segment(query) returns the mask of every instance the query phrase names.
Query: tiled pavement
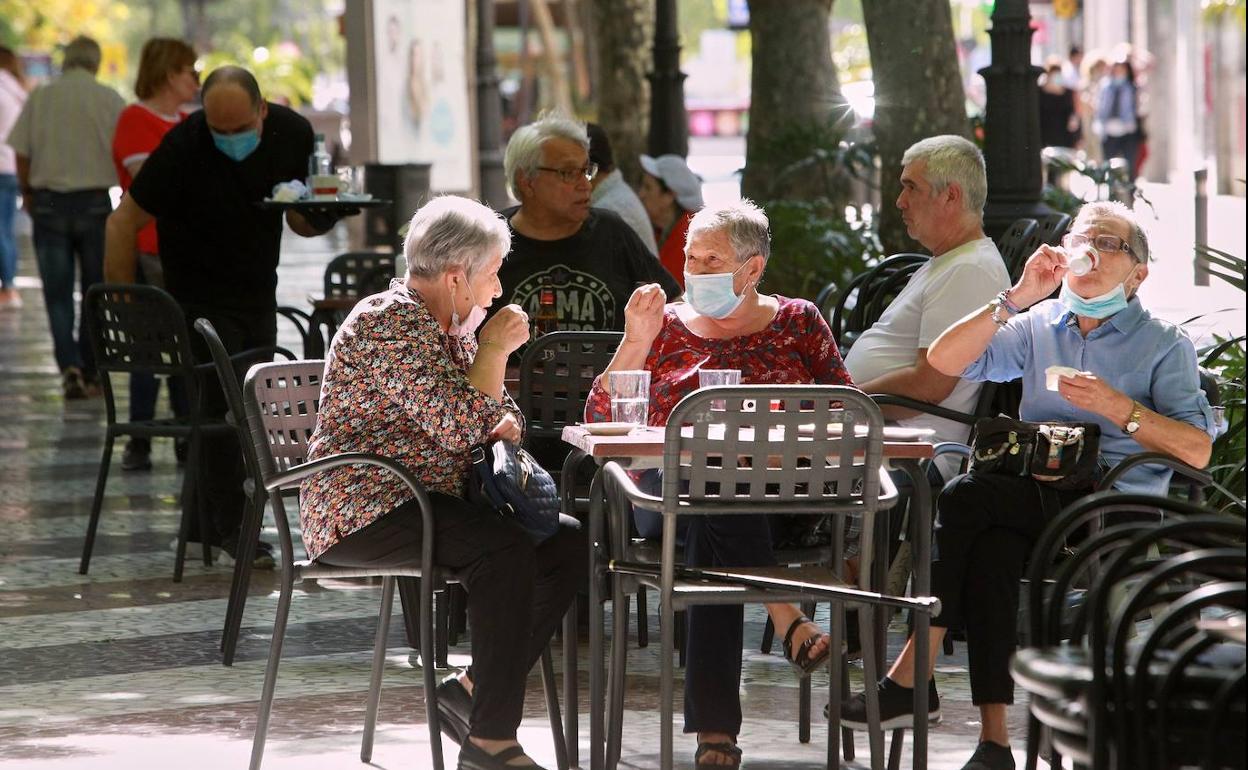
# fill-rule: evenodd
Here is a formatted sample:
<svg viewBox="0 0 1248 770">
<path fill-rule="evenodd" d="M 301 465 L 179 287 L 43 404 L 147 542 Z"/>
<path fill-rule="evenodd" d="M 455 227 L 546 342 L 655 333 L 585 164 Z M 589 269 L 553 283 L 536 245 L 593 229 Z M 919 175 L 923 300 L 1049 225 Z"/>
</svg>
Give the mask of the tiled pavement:
<svg viewBox="0 0 1248 770">
<path fill-rule="evenodd" d="M 170 445 L 157 441 L 151 473 L 124 473 L 114 461 L 90 575 L 76 572 L 102 441 L 102 401 L 62 403 L 28 240 L 21 261 L 23 310 L 0 311 L 0 640 L 0 768 L 51 770 L 65 768 L 238 768 L 246 765 L 276 597 L 272 573 L 255 574 L 235 666 L 222 667 L 217 648 L 230 577 L 228 567 L 207 568 L 191 557 L 183 583 L 171 582 L 179 477 Z M 370 583 L 305 584 L 294 603 L 264 767 L 310 769 L 359 767 L 358 750 L 378 588 Z M 816 725 L 810 745 L 797 743 L 797 681 L 778 654 L 758 654 L 763 615 L 755 608 L 748 613 L 742 694 L 746 720 L 741 739 L 749 769 L 822 767 L 825 732 Z M 429 767 L 418 666 L 396 623 L 391 637 L 373 765 L 384 769 Z M 975 745 L 977 712 L 970 706 L 963 648 L 955 657 L 941 660 L 937 673 L 946 720 L 931 733 L 930 768 L 959 769 Z M 657 661 L 654 647 L 630 652 L 624 758 L 626 768 L 657 767 Z M 342 232 L 315 240 L 289 239 L 280 270 L 279 301 L 300 306 L 317 286 L 327 257 L 345 248 Z M 535 759 L 555 766 L 538 680 L 531 680 L 521 738 Z M 677 763 L 691 766 L 692 739 L 678 737 Z M 467 662 L 466 642 L 452 649 L 451 663 Z M 587 757 L 587 730 L 582 719 L 581 758 Z M 446 741 L 448 765 L 454 767 L 455 746 Z M 582 675 L 581 714 L 587 710 L 587 693 Z M 1022 724 L 1022 709 L 1014 707 L 1014 724 Z M 858 739 L 858 758 L 866 753 L 865 740 Z M 816 677 L 816 694 L 827 682 Z"/>
</svg>

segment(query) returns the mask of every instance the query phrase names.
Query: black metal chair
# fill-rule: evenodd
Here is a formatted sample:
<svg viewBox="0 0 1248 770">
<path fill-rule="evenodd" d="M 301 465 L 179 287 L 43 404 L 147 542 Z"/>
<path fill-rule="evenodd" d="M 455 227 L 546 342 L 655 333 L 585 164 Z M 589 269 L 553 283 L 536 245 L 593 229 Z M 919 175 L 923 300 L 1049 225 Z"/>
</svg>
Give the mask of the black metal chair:
<svg viewBox="0 0 1248 770">
<path fill-rule="evenodd" d="M 853 278 L 841 293 L 828 318 L 829 325 L 842 353 L 848 350 L 859 336 L 874 324 L 890 302 L 903 288 L 915 271 L 930 259 L 927 255 L 912 253 L 900 253 L 889 257 L 867 271 Z"/>
<path fill-rule="evenodd" d="M 258 770 L 262 761 L 294 582 L 314 578 L 382 578 L 381 604 L 374 649 L 360 761 L 369 762 L 371 758 L 394 589 L 397 578 L 420 578 L 419 638 L 422 651 L 434 649 L 433 595 L 455 581 L 455 575 L 437 565 L 432 538 L 423 539 L 420 568 L 394 569 L 344 568 L 294 560 L 292 535 L 286 514 L 283 491 L 296 490 L 303 479 L 314 473 L 349 464 L 366 464 L 379 467 L 401 478 L 419 504 L 427 533 L 433 531 L 433 511 L 423 486 L 399 463 L 379 455 L 356 451 L 307 461 L 307 443 L 316 425 L 324 361 L 305 361 L 291 364 L 261 364 L 250 369 L 243 386 L 245 413 L 254 451 L 277 525 L 280 553 L 280 594 L 260 702 L 250 768 Z M 434 770 L 444 770 L 437 699 L 435 666 L 424 658 L 421 669 Z M 559 770 L 568 767 L 550 652 L 547 648 L 540 661 Z"/>
<path fill-rule="evenodd" d="M 1016 282 L 1020 277 L 1027 258 L 1043 243 L 1039 225 L 1034 219 L 1020 218 L 1012 223 L 1002 235 L 997 244 L 1011 281 Z"/>
<path fill-rule="evenodd" d="M 319 298 L 309 297 L 313 309 L 308 322 L 310 329 L 305 342 L 305 358 L 322 358 L 337 329 L 357 300 L 372 293 L 385 290 L 395 273 L 396 255 L 390 252 L 344 252 L 334 257 L 327 266 L 324 274 L 323 295 Z"/>
<path fill-rule="evenodd" d="M 197 365 L 190 347 L 190 336 L 184 314 L 174 298 L 160 288 L 144 285 L 120 284 L 97 284 L 89 289 L 83 302 L 89 337 L 101 377 L 106 410 L 105 442 L 79 569 L 80 575 L 88 572 L 98 526 L 115 440 L 122 436 L 145 438 L 161 437 L 188 440 L 188 456 L 183 478 L 181 497 L 182 512 L 177 545 L 173 579 L 178 583 L 182 577 L 193 512 L 197 515 L 203 544 L 203 564 L 211 565 L 210 520 L 207 512 L 196 500 L 202 438 L 206 435 L 229 435 L 235 429 L 223 421 L 203 415 L 202 391 L 215 369 L 211 363 Z M 186 417 L 158 418 L 141 421 L 119 421 L 112 378 L 113 373 L 144 373 L 158 376 L 181 377 L 186 384 L 190 412 Z M 275 349 L 259 349 L 236 354 L 236 360 L 267 354 L 271 356 Z"/>
<path fill-rule="evenodd" d="M 611 558 L 615 561 L 646 562 L 624 536 L 626 502 L 664 511 L 664 531 L 658 563 L 650 562 L 649 571 L 628 572 L 629 578 L 659 591 L 662 639 L 660 693 L 660 763 L 664 769 L 672 767 L 674 612 L 690 604 L 771 601 L 811 602 L 815 596 L 789 586 L 770 589 L 676 579 L 676 514 L 783 513 L 861 515 L 867 518 L 895 502 L 895 491 L 881 470 L 883 421 L 875 404 L 855 389 L 835 386 L 744 386 L 700 390 L 684 398 L 674 409 L 668 423 L 664 454 L 664 492 L 661 498 L 640 491 L 621 466 L 611 461 L 604 468 L 607 495 L 611 498 Z M 624 573 L 613 577 L 613 610 L 616 614 L 608 702 L 607 768 L 618 760 L 623 718 L 626 640 L 621 627 L 627 620 Z M 757 571 L 765 578 L 802 579 L 834 584 L 841 567 L 841 529 L 834 526 L 833 543 L 820 567 L 783 567 Z M 837 759 L 841 656 L 833 653 L 831 660 L 829 762 Z M 876 667 L 870 635 L 872 624 L 863 618 L 864 660 L 869 681 Z M 833 600 L 832 649 L 839 649 L 844 622 L 842 602 Z M 798 424 L 826 425 L 840 422 L 844 428 L 836 437 L 816 431 L 807 442 Z M 883 733 L 872 730 L 873 763 L 883 763 Z M 778 427 L 801 439 L 776 443 L 768 427 Z M 868 689 L 869 706 L 878 714 L 872 690 Z M 779 396 L 780 411 L 765 408 Z M 692 425 L 692 436 L 681 432 L 685 425 Z M 753 428 L 752 439 L 740 427 Z M 591 662 L 602 652 L 591 649 Z M 608 566 L 597 563 L 595 575 Z M 872 529 L 864 522 L 864 537 Z"/>
<path fill-rule="evenodd" d="M 1038 220 L 1038 233 L 1041 243 L 1055 247 L 1059 246 L 1061 239 L 1067 231 L 1072 220 L 1071 215 L 1061 212 L 1053 212 L 1044 216 Z"/>
</svg>

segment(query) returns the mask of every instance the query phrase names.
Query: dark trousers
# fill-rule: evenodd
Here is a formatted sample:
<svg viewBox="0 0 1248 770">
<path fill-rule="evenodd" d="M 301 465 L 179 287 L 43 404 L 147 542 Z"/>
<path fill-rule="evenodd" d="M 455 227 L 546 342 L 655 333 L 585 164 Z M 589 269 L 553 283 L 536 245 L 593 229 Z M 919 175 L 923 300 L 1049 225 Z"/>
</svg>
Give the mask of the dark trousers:
<svg viewBox="0 0 1248 770">
<path fill-rule="evenodd" d="M 722 732 L 734 736 L 739 733 L 742 720 L 739 692 L 742 662 L 743 636 L 743 607 L 739 605 L 697 605 L 687 609 L 686 662 L 684 701 L 685 733 Z M 771 547 L 771 533 L 767 516 L 746 515 L 688 516 L 688 528 L 685 534 L 685 563 L 691 566 L 770 566 L 776 563 Z"/>
<path fill-rule="evenodd" d="M 542 654 L 576 593 L 587 583 L 587 542 L 583 532 L 565 527 L 536 547 L 525 531 L 491 509 L 475 506 L 458 497 L 432 492 L 428 495 L 434 511 L 434 559 L 439 565 L 454 571 L 468 593 L 467 610 L 471 633 L 473 700 L 470 733 L 480 739 L 513 740 L 522 718 L 527 674 Z M 423 527 L 418 505 L 410 500 L 331 547 L 318 561 L 345 567 L 419 567 Z"/>
<path fill-rule="evenodd" d="M 246 471 L 237 436 L 231 434 L 204 438 L 200 457 L 201 471 L 198 477 L 198 503 L 207 507 L 214 531 L 207 533 L 196 533 L 197 523 L 191 531 L 213 545 L 237 538 L 246 503 L 246 497 L 243 487 Z M 213 325 L 230 355 L 256 347 L 276 345 L 276 316 L 274 311 L 229 311 L 203 306 L 183 305 L 189 328 L 197 318 L 207 318 Z M 216 376 L 207 377 L 201 394 L 203 413 L 205 417 L 221 417 L 228 411 L 224 394 Z M 212 358 L 202 337 L 193 331 L 190 337 L 193 354 L 199 363 L 212 363 Z"/>
<path fill-rule="evenodd" d="M 974 705 L 1013 703 L 1014 686 L 1009 671 L 1009 659 L 1015 648 L 1020 584 L 1030 552 L 1050 518 L 1065 506 L 1091 491 L 1058 492 L 1045 488 L 1048 503 L 1042 501 L 1040 484 L 1028 478 L 981 474 L 964 474 L 951 479 L 938 496 L 931 578 L 933 594 L 941 599 L 942 614 L 932 619 L 932 626 L 966 629 L 972 697 Z"/>
<path fill-rule="evenodd" d="M 161 381 L 153 374 L 134 372 L 129 376 L 129 417 L 131 421 L 146 421 L 154 418 Z M 136 275 L 136 283 L 164 288 L 159 269 L 159 256 L 154 254 L 140 253 Z M 170 408 L 174 415 L 180 417 L 189 414 L 189 404 L 187 398 L 186 385 L 181 377 L 166 377 Z M 145 439 L 141 439 L 145 446 L 149 442 Z M 156 269 L 152 270 L 149 266 L 154 264 Z"/>
<path fill-rule="evenodd" d="M 95 379 L 95 364 L 86 329 L 85 314 L 78 313 L 77 335 L 75 339 L 75 314 L 77 310 L 74 297 L 76 267 L 82 293 L 103 279 L 103 262 L 106 219 L 111 212 L 111 202 L 107 190 L 89 190 L 61 193 L 48 190 L 34 190 L 30 207 L 33 240 L 54 347 L 54 354 L 58 367 L 62 372 L 71 367 L 79 367 L 88 379 Z"/>
</svg>

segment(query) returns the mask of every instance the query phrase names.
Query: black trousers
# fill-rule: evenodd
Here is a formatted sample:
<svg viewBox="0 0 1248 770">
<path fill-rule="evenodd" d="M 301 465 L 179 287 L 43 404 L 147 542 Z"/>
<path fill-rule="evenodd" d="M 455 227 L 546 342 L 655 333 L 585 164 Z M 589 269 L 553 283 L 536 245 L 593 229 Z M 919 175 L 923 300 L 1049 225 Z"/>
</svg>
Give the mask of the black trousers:
<svg viewBox="0 0 1248 770">
<path fill-rule="evenodd" d="M 473 505 L 458 497 L 432 492 L 428 495 L 434 510 L 434 558 L 438 564 L 454 571 L 468 593 L 467 610 L 471 633 L 473 700 L 470 733 L 477 738 L 501 740 L 514 739 L 522 718 L 527 674 L 543 653 L 576 593 L 587 584 L 587 541 L 583 532 L 565 527 L 537 547 L 522 528 L 491 510 Z M 318 561 L 345 567 L 419 567 L 423 526 L 417 502 L 409 501 L 331 547 Z"/>
<path fill-rule="evenodd" d="M 932 619 L 932 626 L 966 629 L 972 697 L 974 705 L 1013 703 L 1014 684 L 1009 672 L 1009 659 L 1017 644 L 1016 629 L 1021 580 L 1032 548 L 1051 517 L 1064 507 L 1092 490 L 1058 492 L 1045 488 L 1048 504 L 1042 502 L 1040 485 L 1029 478 L 963 474 L 952 479 L 938 495 L 931 579 L 933 594 L 942 600 L 942 614 Z"/>
<path fill-rule="evenodd" d="M 198 520 L 193 520 L 192 541 L 197 534 L 211 544 L 219 544 L 237 536 L 246 504 L 246 497 L 243 487 L 246 471 L 236 434 L 205 437 L 202 446 L 198 484 L 198 503 L 207 507 L 213 527 L 213 532 L 198 533 Z M 274 311 L 227 311 L 205 306 L 183 305 L 188 327 L 192 327 L 197 318 L 206 318 L 212 323 L 228 352 L 233 355 L 248 349 L 276 345 L 276 315 Z M 201 396 L 204 417 L 221 417 L 228 411 L 224 394 L 216 377 L 208 377 Z M 201 335 L 192 331 L 190 336 L 192 351 L 198 362 L 212 364 L 212 358 Z"/>
<path fill-rule="evenodd" d="M 740 697 L 743 639 L 743 605 L 695 605 L 687 609 L 686 664 L 684 687 L 684 733 L 723 732 L 734 736 L 739 733 L 742 720 Z M 771 533 L 767 515 L 744 515 L 687 516 L 688 526 L 685 535 L 685 562 L 691 566 L 731 566 L 736 567 L 771 566 L 776 563 L 771 546 Z"/>
</svg>

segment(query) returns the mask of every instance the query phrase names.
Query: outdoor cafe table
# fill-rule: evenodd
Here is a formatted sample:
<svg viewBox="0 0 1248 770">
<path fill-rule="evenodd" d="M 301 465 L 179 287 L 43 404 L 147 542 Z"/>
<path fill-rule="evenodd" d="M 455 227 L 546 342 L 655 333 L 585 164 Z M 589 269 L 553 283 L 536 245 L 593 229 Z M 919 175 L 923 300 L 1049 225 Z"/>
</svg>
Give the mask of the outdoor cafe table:
<svg viewBox="0 0 1248 770">
<path fill-rule="evenodd" d="M 884 430 L 883 457 L 887 465 L 903 471 L 911 481 L 910 534 L 915 596 L 927 596 L 930 592 L 930 549 L 932 502 L 929 481 L 919 462 L 934 456 L 929 431 L 886 426 Z M 623 435 L 595 435 L 582 425 L 570 425 L 563 428 L 562 439 L 575 449 L 566 462 L 577 463 L 582 455 L 591 457 L 600 468 L 612 460 L 632 470 L 661 467 L 664 450 L 664 427 L 639 427 Z M 602 600 L 600 583 L 593 571 L 610 557 L 605 554 L 603 532 L 605 497 L 600 469 L 591 482 L 589 501 L 590 579 L 590 613 Z M 862 541 L 860 587 L 871 590 L 883 590 L 887 566 L 887 516 L 879 516 L 874 523 L 874 537 L 866 537 L 866 525 Z M 590 662 L 590 770 L 605 770 L 605 757 L 603 663 L 599 660 Z M 575 672 L 565 672 L 565 710 L 565 731 L 569 738 L 569 763 L 577 764 L 575 696 Z M 927 719 L 916 719 L 913 731 L 913 755 L 915 768 L 926 767 L 927 743 Z M 925 676 L 928 636 L 920 633 L 915 638 L 916 680 Z M 603 650 L 603 624 L 590 622 L 590 649 Z M 927 687 L 915 687 L 915 714 L 927 714 Z M 876 633 L 875 642 L 881 662 L 884 648 L 883 633 Z M 872 559 L 876 544 L 883 546 L 884 559 Z M 877 608 L 877 626 L 883 628 L 884 608 Z"/>
</svg>

